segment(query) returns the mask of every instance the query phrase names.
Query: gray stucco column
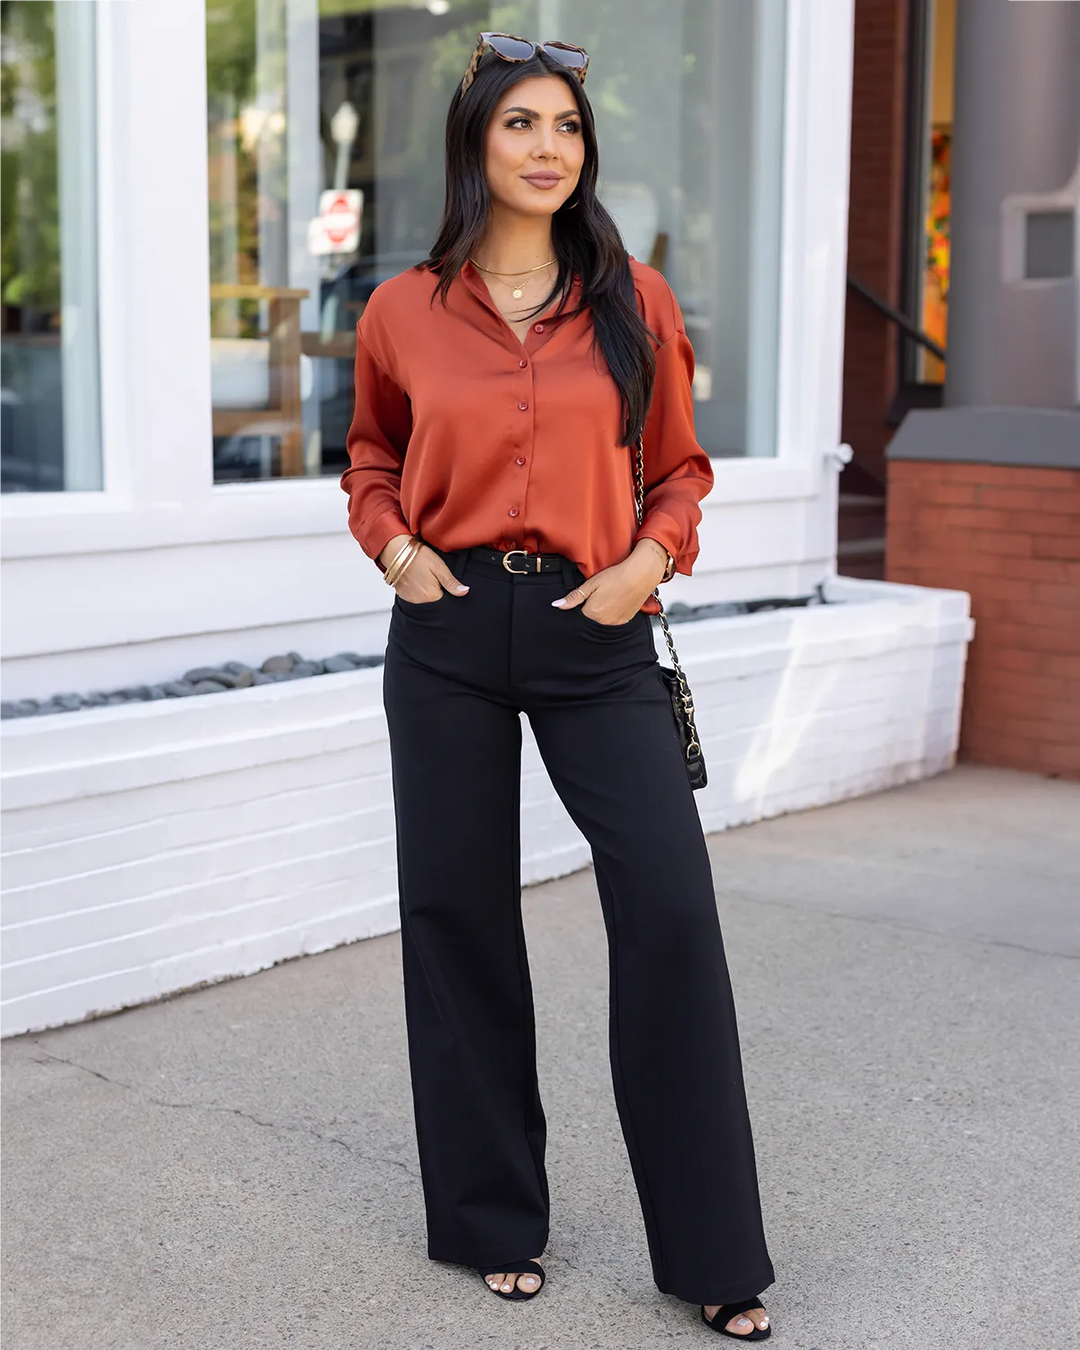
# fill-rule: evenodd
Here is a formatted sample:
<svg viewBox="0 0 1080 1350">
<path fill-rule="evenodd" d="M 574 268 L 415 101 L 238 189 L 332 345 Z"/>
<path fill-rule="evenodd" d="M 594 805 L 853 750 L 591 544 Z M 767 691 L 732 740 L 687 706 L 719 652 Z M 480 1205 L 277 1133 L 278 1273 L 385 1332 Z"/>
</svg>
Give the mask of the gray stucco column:
<svg viewBox="0 0 1080 1350">
<path fill-rule="evenodd" d="M 1075 408 L 1080 401 L 1080 282 L 1078 278 L 1077 207 L 1080 196 L 1080 4 L 1058 0 L 962 0 L 957 6 L 955 117 L 952 156 L 952 250 L 945 404 L 953 408 L 991 407 Z"/>
</svg>

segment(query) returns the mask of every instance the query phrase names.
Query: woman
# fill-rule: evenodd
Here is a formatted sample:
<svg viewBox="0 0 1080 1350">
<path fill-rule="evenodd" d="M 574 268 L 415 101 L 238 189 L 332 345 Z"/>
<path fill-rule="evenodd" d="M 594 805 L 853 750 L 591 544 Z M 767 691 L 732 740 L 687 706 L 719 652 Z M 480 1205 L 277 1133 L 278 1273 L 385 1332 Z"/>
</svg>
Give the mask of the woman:
<svg viewBox="0 0 1080 1350">
<path fill-rule="evenodd" d="M 627 256 L 615 226 L 596 197 L 598 160 L 593 117 L 582 88 L 589 58 L 581 49 L 484 33 L 448 111 L 445 206 L 441 230 L 425 263 L 376 287 L 357 326 L 356 399 L 344 476 L 352 532 L 395 590 L 383 684 L 392 758 L 409 1056 L 431 1259 L 474 1265 L 500 1297 L 533 1298 L 546 1278 L 538 1260 L 549 1239 L 544 1116 L 536 1082 L 533 1003 L 519 903 L 520 712 L 527 714 L 552 783 L 591 847 L 610 947 L 610 1056 L 616 1101 L 641 1204 L 657 1287 L 699 1305 L 713 1330 L 757 1340 L 771 1333 L 758 1293 L 775 1278 L 764 1240 L 736 1023 L 709 862 L 651 632 L 657 583 L 693 567 L 701 500 L 714 482 L 710 462 L 693 437 L 692 355 L 677 302 L 661 275 Z M 631 458 L 644 430 L 645 515 L 637 528 Z"/>
</svg>

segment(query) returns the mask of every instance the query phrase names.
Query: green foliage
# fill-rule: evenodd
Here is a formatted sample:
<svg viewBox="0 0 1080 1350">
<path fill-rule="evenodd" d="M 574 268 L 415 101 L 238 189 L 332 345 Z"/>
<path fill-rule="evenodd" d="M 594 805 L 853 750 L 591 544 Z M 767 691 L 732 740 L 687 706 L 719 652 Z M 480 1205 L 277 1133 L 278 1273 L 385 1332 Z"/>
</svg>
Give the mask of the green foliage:
<svg viewBox="0 0 1080 1350">
<path fill-rule="evenodd" d="M 256 0 L 207 0 L 206 12 L 207 66 L 208 91 L 211 96 L 232 94 L 240 107 L 253 96 L 256 58 Z"/>
<path fill-rule="evenodd" d="M 19 0 L 6 0 L 0 8 L 2 78 L 0 82 L 0 113 L 3 119 L 3 145 L 0 156 L 0 291 L 5 303 L 58 312 L 61 304 L 59 209 L 56 108 L 56 72 L 53 4 Z"/>
<path fill-rule="evenodd" d="M 211 275 L 213 281 L 235 278 L 240 283 L 256 283 L 259 278 L 259 240 L 256 147 L 244 145 L 238 118 L 243 108 L 255 101 L 257 12 L 255 0 L 208 0 L 206 13 L 207 83 L 208 102 L 209 232 Z M 259 308 L 256 302 L 219 301 L 211 304 L 212 331 L 217 335 L 257 337 Z M 228 193 L 221 193 L 220 174 L 236 175 Z M 225 257 L 226 250 L 234 250 L 233 256 Z M 232 146 L 226 155 L 225 142 Z"/>
</svg>

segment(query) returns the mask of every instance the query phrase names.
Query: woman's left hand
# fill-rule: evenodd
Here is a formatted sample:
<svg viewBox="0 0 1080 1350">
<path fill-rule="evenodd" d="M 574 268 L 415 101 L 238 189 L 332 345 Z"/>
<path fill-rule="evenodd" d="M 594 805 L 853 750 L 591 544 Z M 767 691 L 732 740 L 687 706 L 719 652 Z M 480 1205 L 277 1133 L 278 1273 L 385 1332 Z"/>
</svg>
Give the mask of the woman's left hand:
<svg viewBox="0 0 1080 1350">
<path fill-rule="evenodd" d="M 649 539 L 641 539 L 624 561 L 599 571 L 574 588 L 563 597 L 552 602 L 555 607 L 567 610 L 590 603 L 583 613 L 602 624 L 617 625 L 629 622 L 658 585 L 667 568 L 667 555 L 660 545 Z"/>
</svg>

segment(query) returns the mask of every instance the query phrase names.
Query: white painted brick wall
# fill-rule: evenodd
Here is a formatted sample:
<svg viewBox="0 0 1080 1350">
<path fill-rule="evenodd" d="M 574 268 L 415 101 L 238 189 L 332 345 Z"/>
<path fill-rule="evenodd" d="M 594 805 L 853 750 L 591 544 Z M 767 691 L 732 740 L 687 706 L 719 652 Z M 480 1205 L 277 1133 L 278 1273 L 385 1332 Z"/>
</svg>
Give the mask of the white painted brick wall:
<svg viewBox="0 0 1080 1350">
<path fill-rule="evenodd" d="M 3 1035 L 69 1022 L 397 928 L 396 876 L 388 749 L 381 703 L 381 668 L 204 698 L 117 707 L 3 724 L 3 861 L 4 867 L 2 1027 Z M 674 636 L 694 694 L 711 783 L 695 796 L 704 826 L 710 831 L 883 788 L 941 771 L 954 763 L 969 623 L 967 595 L 836 578 L 828 586 L 829 597 L 846 603 L 673 626 Z M 553 792 L 526 723 L 522 791 L 523 880 L 528 884 L 571 872 L 589 861 L 588 848 Z"/>
</svg>

